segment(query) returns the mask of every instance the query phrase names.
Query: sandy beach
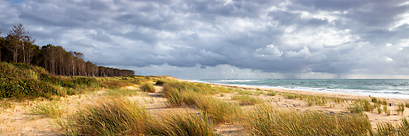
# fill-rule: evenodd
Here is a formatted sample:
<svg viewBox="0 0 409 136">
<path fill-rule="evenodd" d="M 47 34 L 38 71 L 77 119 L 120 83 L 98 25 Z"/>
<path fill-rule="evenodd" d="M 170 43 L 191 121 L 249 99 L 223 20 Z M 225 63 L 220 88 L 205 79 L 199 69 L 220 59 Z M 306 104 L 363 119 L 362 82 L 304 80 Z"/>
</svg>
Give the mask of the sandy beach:
<svg viewBox="0 0 409 136">
<path fill-rule="evenodd" d="M 55 101 L 43 100 L 39 99 L 31 101 L 15 102 L 3 102 L 11 105 L 10 108 L 0 110 L 0 135 L 57 135 L 61 134 L 61 128 L 55 122 L 55 117 L 45 117 L 41 115 L 37 115 L 32 113 L 33 108 L 43 103 L 47 104 L 58 103 L 58 108 L 64 109 L 63 117 L 76 112 L 79 107 L 92 103 L 99 99 L 103 99 L 112 94 L 104 89 L 98 91 L 90 92 L 83 94 L 64 97 Z M 223 87 L 242 90 L 257 93 L 251 96 L 262 99 L 265 103 L 273 105 L 279 108 L 291 110 L 296 110 L 301 112 L 306 111 L 317 111 L 332 114 L 337 114 L 350 113 L 347 107 L 351 106 L 354 100 L 363 99 L 371 101 L 372 97 L 347 94 L 300 91 L 281 89 L 262 88 L 234 86 L 228 85 L 210 84 L 213 86 Z M 157 91 L 154 93 L 148 93 L 140 92 L 136 95 L 124 96 L 123 97 L 132 101 L 137 101 L 146 107 L 150 114 L 155 115 L 160 115 L 166 113 L 179 112 L 183 112 L 187 109 L 196 110 L 186 106 L 175 108 L 169 107 L 166 99 L 161 96 L 161 92 L 163 91 L 163 87 L 159 86 L 155 86 Z M 371 112 L 365 112 L 368 116 L 373 128 L 376 128 L 376 124 L 380 122 L 391 122 L 393 125 L 399 123 L 403 117 L 409 117 L 408 108 L 402 113 L 397 113 L 397 105 L 400 103 L 409 103 L 409 99 L 376 98 L 379 100 L 386 100 L 388 104 L 388 108 L 391 112 L 390 116 L 384 113 L 379 114 L 374 110 Z M 330 98 L 339 98 L 347 101 L 339 103 L 328 100 L 327 104 L 309 106 L 307 100 L 293 99 L 287 98 L 285 94 L 296 94 L 308 96 L 312 96 Z M 216 132 L 221 135 L 248 135 L 240 124 L 221 124 L 215 128 Z M 214 95 L 214 97 L 228 101 L 233 101 L 232 97 L 240 94 L 236 92 L 232 93 L 222 93 Z M 123 87 L 122 89 L 138 91 L 138 85 Z M 251 110 L 254 105 L 245 105 L 241 108 Z M 277 93 L 273 96 L 267 94 L 272 91 Z"/>
</svg>

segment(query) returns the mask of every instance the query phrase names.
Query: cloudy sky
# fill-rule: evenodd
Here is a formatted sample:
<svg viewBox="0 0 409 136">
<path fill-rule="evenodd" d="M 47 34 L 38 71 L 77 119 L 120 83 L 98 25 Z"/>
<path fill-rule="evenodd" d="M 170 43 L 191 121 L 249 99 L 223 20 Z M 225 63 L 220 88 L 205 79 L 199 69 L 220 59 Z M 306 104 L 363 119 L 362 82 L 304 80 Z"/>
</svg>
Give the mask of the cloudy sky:
<svg viewBox="0 0 409 136">
<path fill-rule="evenodd" d="M 67 50 L 85 53 L 85 59 L 104 66 L 135 70 L 136 75 L 170 75 L 178 78 L 189 79 L 213 79 L 226 78 L 230 79 L 263 78 L 281 79 L 288 78 L 409 78 L 409 2 L 405 0 L 248 0 L 64 0 L 0 0 L 0 27 L 3 37 L 15 25 L 20 23 L 30 30 L 30 35 L 36 39 L 36 45 L 43 45 L 50 44 L 63 46 Z"/>
</svg>

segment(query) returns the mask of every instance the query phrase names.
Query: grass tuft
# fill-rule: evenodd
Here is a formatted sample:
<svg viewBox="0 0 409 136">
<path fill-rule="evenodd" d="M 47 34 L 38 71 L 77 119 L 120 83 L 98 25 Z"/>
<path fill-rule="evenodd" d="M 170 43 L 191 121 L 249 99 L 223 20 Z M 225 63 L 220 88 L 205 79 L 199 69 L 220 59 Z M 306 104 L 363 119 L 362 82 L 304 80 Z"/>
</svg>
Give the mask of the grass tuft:
<svg viewBox="0 0 409 136">
<path fill-rule="evenodd" d="M 395 126 L 393 125 L 389 122 L 378 123 L 377 126 L 376 131 L 378 134 L 376 135 L 386 136 L 390 136 L 395 135 L 400 136 L 404 136 L 409 134 L 409 123 L 406 118 L 403 118 L 401 123 Z"/>
<path fill-rule="evenodd" d="M 187 112 L 189 113 L 185 113 L 181 114 L 182 113 L 166 114 L 161 116 L 161 119 L 159 119 L 149 122 L 148 126 L 150 127 L 148 129 L 149 135 L 155 135 L 178 136 L 210 136 L 215 135 L 213 129 L 213 124 L 211 120 L 205 115 L 203 115 Z"/>
<path fill-rule="evenodd" d="M 48 101 L 50 102 L 45 102 L 37 103 L 34 107 L 30 109 L 30 112 L 31 114 L 40 115 L 43 117 L 50 117 L 55 118 L 60 117 L 65 113 L 69 110 L 68 109 L 61 106 L 61 103 L 56 101 Z"/>
<path fill-rule="evenodd" d="M 196 99 L 196 104 L 198 108 L 202 110 L 205 114 L 217 124 L 221 123 L 230 122 L 234 122 L 237 116 L 242 114 L 242 111 L 240 107 L 237 103 L 227 102 L 211 96 L 206 96 L 204 97 L 199 98 L 201 99 Z"/>
<path fill-rule="evenodd" d="M 137 104 L 120 98 L 109 98 L 102 100 L 98 100 L 95 105 L 88 105 L 82 108 L 80 108 L 78 112 L 70 117 L 67 121 L 58 121 L 61 123 L 58 123 L 63 129 L 72 134 L 87 135 L 136 135 L 143 134 L 146 126 L 145 123 L 149 117 L 147 111 L 142 107 Z"/>
<path fill-rule="evenodd" d="M 152 83 L 144 83 L 140 86 L 140 90 L 144 92 L 149 92 L 153 93 L 156 92 L 155 88 Z"/>
<path fill-rule="evenodd" d="M 246 95 L 235 95 L 237 96 L 233 96 L 232 99 L 233 100 L 235 100 L 239 101 L 240 105 L 253 105 L 258 104 L 264 102 L 261 99 L 253 97 Z"/>
<path fill-rule="evenodd" d="M 334 115 L 316 112 L 314 111 L 301 112 L 290 110 L 291 111 L 286 111 L 278 109 L 276 107 L 264 105 L 258 105 L 255 109 L 248 112 L 247 115 L 245 128 L 253 135 L 364 135 L 368 134 L 371 130 L 371 126 L 368 117 L 362 114 L 340 115 Z"/>
</svg>

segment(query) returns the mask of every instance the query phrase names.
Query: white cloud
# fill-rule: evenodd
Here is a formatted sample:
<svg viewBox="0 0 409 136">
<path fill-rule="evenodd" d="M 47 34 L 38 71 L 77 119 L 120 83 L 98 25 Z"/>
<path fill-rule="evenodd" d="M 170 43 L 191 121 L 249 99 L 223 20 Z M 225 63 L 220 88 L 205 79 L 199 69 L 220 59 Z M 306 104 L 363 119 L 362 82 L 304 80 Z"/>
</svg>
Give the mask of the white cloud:
<svg viewBox="0 0 409 136">
<path fill-rule="evenodd" d="M 404 74 L 409 74 L 407 67 L 409 40 L 405 36 L 409 35 L 408 21 L 409 15 L 408 2 L 404 0 L 390 1 L 323 1 L 319 0 L 265 1 L 254 1 L 226 0 L 204 1 L 175 0 L 163 1 L 135 1 L 127 0 L 115 1 L 111 0 L 99 1 L 95 0 L 79 1 L 44 1 L 26 0 L 19 3 L 11 4 L 7 1 L 0 1 L 0 28 L 4 37 L 12 26 L 21 23 L 29 30 L 38 45 L 44 45 L 49 43 L 62 46 L 68 50 L 83 52 L 86 59 L 100 64 L 126 67 L 125 65 L 142 67 L 135 70 L 160 69 L 165 73 L 173 71 L 160 67 L 167 64 L 169 68 L 190 71 L 193 76 L 196 64 L 202 67 L 201 72 L 213 72 L 219 69 L 222 73 L 231 69 L 236 73 L 242 72 L 246 74 L 233 76 L 243 77 L 247 74 L 256 77 L 261 75 L 276 76 L 280 73 L 291 73 L 304 75 L 312 77 L 316 76 L 332 78 L 333 76 L 351 73 L 356 74 L 396 74 L 389 71 L 398 71 Z M 302 77 L 282 74 L 280 78 L 291 77 Z M 358 69 L 365 69 L 357 73 L 353 72 Z M 221 74 L 226 77 L 234 75 Z M 183 75 L 181 71 L 177 73 Z"/>
<path fill-rule="evenodd" d="M 307 46 L 304 46 L 303 49 L 302 49 L 297 52 L 298 51 L 290 51 L 286 52 L 286 56 L 289 58 L 307 58 L 311 56 L 311 54 Z"/>
<path fill-rule="evenodd" d="M 272 44 L 271 44 L 269 45 L 268 45 L 264 48 L 259 48 L 255 50 L 254 54 L 256 57 L 260 57 L 266 59 L 270 59 L 272 60 L 279 59 L 283 53 L 283 52 L 284 51 L 280 50 Z"/>
</svg>

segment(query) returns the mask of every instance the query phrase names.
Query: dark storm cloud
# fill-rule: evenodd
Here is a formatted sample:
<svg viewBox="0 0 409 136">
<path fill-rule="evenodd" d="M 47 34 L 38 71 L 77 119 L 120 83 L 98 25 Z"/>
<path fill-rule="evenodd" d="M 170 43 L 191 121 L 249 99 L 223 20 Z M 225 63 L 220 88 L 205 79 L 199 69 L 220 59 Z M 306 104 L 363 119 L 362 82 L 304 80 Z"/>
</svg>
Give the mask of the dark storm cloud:
<svg viewBox="0 0 409 136">
<path fill-rule="evenodd" d="M 0 0 L 0 27 L 3 37 L 12 26 L 21 23 L 31 30 L 32 37 L 38 39 L 36 44 L 43 45 L 50 43 L 62 46 L 68 50 L 83 52 L 86 58 L 101 65 L 134 66 L 145 68 L 150 68 L 163 65 L 173 68 L 197 68 L 210 71 L 237 70 L 250 71 L 254 72 L 258 70 L 269 73 L 286 73 L 290 77 L 297 77 L 297 73 L 319 72 L 337 74 L 409 74 L 409 55 L 407 54 L 409 45 L 409 3 L 403 0 L 392 1 L 352 0 L 333 0 L 329 1 L 313 0 L 290 0 L 286 1 L 264 0 L 249 1 L 245 0 L 209 0 L 203 1 L 187 0 L 150 0 L 146 1 L 114 0 L 106 0 L 102 1 L 92 0 L 57 1 L 47 0 L 36 1 L 28 0 L 16 2 L 5 0 Z"/>
</svg>

